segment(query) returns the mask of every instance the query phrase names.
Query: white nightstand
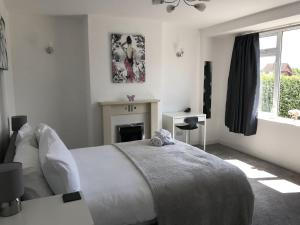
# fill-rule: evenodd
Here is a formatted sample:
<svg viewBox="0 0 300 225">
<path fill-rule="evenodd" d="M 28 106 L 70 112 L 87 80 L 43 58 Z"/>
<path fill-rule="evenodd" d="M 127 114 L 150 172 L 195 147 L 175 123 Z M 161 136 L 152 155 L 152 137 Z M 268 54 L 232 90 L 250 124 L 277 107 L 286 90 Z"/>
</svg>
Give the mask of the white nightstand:
<svg viewBox="0 0 300 225">
<path fill-rule="evenodd" d="M 84 200 L 75 201 L 66 203 L 63 203 L 61 194 L 54 196 L 43 198 L 26 201 L 22 202 L 22 210 L 19 214 L 9 217 L 0 217 L 0 225 L 94 225 L 91 215 L 87 206 L 86 205 Z"/>
</svg>

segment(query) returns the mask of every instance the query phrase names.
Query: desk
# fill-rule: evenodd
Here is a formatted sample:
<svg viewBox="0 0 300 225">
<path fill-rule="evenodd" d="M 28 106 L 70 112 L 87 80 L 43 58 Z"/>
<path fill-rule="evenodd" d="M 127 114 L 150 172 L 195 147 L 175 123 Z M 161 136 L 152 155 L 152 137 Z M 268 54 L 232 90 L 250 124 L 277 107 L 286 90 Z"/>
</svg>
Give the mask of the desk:
<svg viewBox="0 0 300 225">
<path fill-rule="evenodd" d="M 199 124 L 202 126 L 203 130 L 203 150 L 205 150 L 206 146 L 206 116 L 207 115 L 198 113 L 190 112 L 192 113 L 179 112 L 176 112 L 172 113 L 163 113 L 163 128 L 171 132 L 173 138 L 175 138 L 175 134 L 176 124 L 180 124 L 184 123 L 184 119 L 186 118 L 193 117 L 198 117 Z"/>
</svg>

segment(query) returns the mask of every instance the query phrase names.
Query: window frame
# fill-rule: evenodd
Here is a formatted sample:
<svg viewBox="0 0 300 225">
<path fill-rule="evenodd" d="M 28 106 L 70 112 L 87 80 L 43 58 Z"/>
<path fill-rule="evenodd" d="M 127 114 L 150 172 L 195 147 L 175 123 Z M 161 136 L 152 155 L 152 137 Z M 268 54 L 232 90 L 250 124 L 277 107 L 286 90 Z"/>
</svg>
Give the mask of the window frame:
<svg viewBox="0 0 300 225">
<path fill-rule="evenodd" d="M 287 31 L 296 30 L 300 30 L 300 25 L 289 27 L 259 33 L 259 38 L 269 37 L 272 36 L 276 36 L 277 38 L 276 48 L 262 49 L 260 49 L 260 58 L 265 57 L 271 56 L 275 57 L 274 85 L 273 96 L 273 104 L 271 112 L 268 112 L 258 111 L 259 116 L 265 116 L 279 118 L 285 118 L 279 116 L 280 91 L 280 85 L 281 67 L 282 47 L 283 33 Z"/>
</svg>

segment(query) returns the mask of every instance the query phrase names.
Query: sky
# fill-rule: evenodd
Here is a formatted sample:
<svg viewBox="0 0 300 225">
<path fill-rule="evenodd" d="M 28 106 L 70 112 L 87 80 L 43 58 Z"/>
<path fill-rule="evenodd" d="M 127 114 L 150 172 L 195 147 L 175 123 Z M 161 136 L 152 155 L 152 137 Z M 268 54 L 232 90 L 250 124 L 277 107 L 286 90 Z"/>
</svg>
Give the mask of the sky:
<svg viewBox="0 0 300 225">
<path fill-rule="evenodd" d="M 283 32 L 282 49 L 281 63 L 287 63 L 293 68 L 299 68 L 300 70 L 300 27 L 299 29 L 288 31 Z M 276 47 L 277 36 L 273 36 L 261 39 L 260 44 L 261 49 L 264 49 Z M 275 59 L 275 57 L 264 57 L 261 61 L 261 70 L 268 63 L 274 63 Z"/>
<path fill-rule="evenodd" d="M 287 31 L 283 33 L 282 59 L 281 58 L 282 63 L 287 63 L 293 68 L 299 68 L 300 70 L 300 29 L 296 29 L 298 30 Z"/>
</svg>

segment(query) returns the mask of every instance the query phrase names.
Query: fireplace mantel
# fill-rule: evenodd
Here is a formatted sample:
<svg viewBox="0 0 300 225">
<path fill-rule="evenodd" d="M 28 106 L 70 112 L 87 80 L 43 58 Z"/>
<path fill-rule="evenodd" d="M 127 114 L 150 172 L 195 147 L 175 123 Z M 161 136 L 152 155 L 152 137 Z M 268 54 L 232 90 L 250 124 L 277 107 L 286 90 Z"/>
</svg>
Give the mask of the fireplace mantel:
<svg viewBox="0 0 300 225">
<path fill-rule="evenodd" d="M 127 116 L 138 114 L 149 114 L 150 122 L 149 120 L 150 128 L 150 132 L 151 136 L 158 128 L 158 107 L 159 99 L 145 99 L 143 100 L 137 100 L 132 102 L 126 101 L 106 101 L 98 103 L 101 108 L 102 116 L 102 125 L 103 141 L 104 145 L 110 144 L 114 143 L 113 136 L 114 129 L 112 125 L 112 119 L 114 116 L 129 115 Z M 149 136 L 145 138 L 150 138 Z"/>
<path fill-rule="evenodd" d="M 145 100 L 136 100 L 132 102 L 122 100 L 120 101 L 107 101 L 99 102 L 99 105 L 102 106 L 111 105 L 109 106 L 116 105 L 121 105 L 138 104 L 146 104 L 153 103 L 157 103 L 161 100 L 155 99 L 147 99 Z"/>
</svg>

